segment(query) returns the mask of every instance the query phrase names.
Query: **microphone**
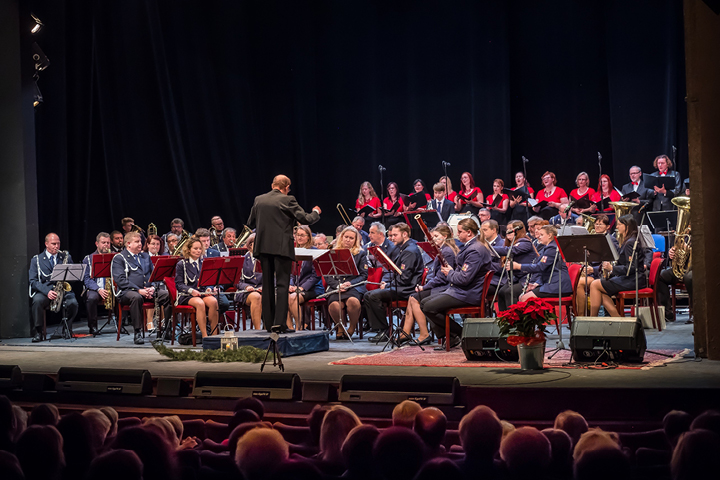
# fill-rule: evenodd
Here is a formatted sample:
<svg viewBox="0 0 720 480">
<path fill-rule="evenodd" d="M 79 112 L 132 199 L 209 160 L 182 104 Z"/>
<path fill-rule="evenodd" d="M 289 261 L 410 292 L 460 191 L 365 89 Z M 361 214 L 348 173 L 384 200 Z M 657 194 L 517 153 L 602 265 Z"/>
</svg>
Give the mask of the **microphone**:
<svg viewBox="0 0 720 480">
<path fill-rule="evenodd" d="M 449 162 L 443 161 L 442 162 L 443 167 L 447 167 L 452 165 Z"/>
<path fill-rule="evenodd" d="M 529 163 L 529 160 L 524 156 L 522 156 L 523 163 Z"/>
<path fill-rule="evenodd" d="M 386 168 L 381 165 L 379 165 L 379 168 L 378 166 L 380 172 L 386 171 Z"/>
<path fill-rule="evenodd" d="M 598 156 L 598 160 L 600 161 L 602 160 L 602 156 L 600 152 L 597 152 Z"/>
<path fill-rule="evenodd" d="M 516 233 L 518 231 L 524 228 L 524 225 L 521 224 L 507 231 L 506 234 L 510 232 Z"/>
<path fill-rule="evenodd" d="M 572 206 L 576 203 L 574 200 L 567 204 L 567 205 L 563 212 L 563 213 L 567 213 L 571 210 Z"/>
</svg>

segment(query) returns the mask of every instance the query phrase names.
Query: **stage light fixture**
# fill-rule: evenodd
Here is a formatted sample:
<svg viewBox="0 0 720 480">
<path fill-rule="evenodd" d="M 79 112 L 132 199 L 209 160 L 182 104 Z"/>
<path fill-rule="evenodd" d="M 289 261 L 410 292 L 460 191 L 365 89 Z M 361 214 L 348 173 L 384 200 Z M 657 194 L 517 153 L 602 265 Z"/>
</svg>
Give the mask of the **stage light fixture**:
<svg viewBox="0 0 720 480">
<path fill-rule="evenodd" d="M 36 72 L 42 71 L 46 69 L 50 65 L 50 61 L 36 42 L 33 42 L 32 46 L 33 52 L 33 59 L 35 64 L 35 68 Z"/>
<path fill-rule="evenodd" d="M 35 76 L 34 85 L 34 97 L 33 106 L 36 107 L 40 104 L 43 103 L 43 98 L 37 83 L 37 76 Z"/>
<path fill-rule="evenodd" d="M 31 16 L 35 22 L 35 25 L 32 27 L 31 32 L 33 34 L 37 34 L 44 26 L 43 22 L 36 16 L 32 13 L 31 12 Z"/>
</svg>

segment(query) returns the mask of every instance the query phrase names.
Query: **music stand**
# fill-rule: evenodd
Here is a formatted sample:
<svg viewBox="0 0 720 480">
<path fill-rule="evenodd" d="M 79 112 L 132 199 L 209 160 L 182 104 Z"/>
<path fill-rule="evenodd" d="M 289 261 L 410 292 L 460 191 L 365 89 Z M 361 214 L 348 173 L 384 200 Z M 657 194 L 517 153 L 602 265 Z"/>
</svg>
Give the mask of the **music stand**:
<svg viewBox="0 0 720 480">
<path fill-rule="evenodd" d="M 397 308 L 397 276 L 402 275 L 402 271 L 387 255 L 380 247 L 373 246 L 368 249 L 383 267 L 392 274 L 392 279 L 391 284 L 394 284 L 396 300 L 390 301 L 391 311 L 394 313 Z M 393 347 L 400 347 L 400 337 L 404 336 L 411 342 L 419 346 L 417 342 L 401 328 L 397 328 L 392 321 L 392 314 L 389 323 L 390 333 L 389 337 L 382 351 L 392 343 Z M 424 350 L 421 345 L 421 349 Z"/>
<path fill-rule="evenodd" d="M 105 289 L 109 295 L 114 295 L 114 289 L 112 284 L 111 271 L 112 258 L 118 253 L 113 251 L 112 253 L 98 254 L 94 254 L 90 256 L 91 264 L 91 272 L 90 276 L 93 278 L 105 278 Z M 113 309 L 109 310 L 107 319 L 103 326 L 93 335 L 96 336 L 101 334 L 103 329 L 109 324 L 114 323 L 114 327 L 117 328 L 117 320 Z"/>
<path fill-rule="evenodd" d="M 240 247 L 238 248 L 231 248 L 227 251 L 229 251 L 229 256 L 243 256 L 248 252 L 248 248 L 246 247 Z"/>
<path fill-rule="evenodd" d="M 221 285 L 236 285 L 241 277 L 244 261 L 244 257 L 234 256 L 226 257 L 215 257 L 203 259 L 198 281 L 198 287 L 211 287 L 216 289 Z M 210 334 L 214 334 L 214 329 Z"/>
<path fill-rule="evenodd" d="M 80 264 L 56 264 L 52 272 L 50 282 L 83 282 L 86 265 Z M 72 339 L 74 337 L 68 324 L 66 301 L 68 292 L 64 292 L 62 304 L 62 317 L 61 324 L 55 330 L 49 339 L 57 338 Z M 61 328 L 61 334 L 57 336 L 57 331 Z"/>
<path fill-rule="evenodd" d="M 165 277 L 175 278 L 174 277 L 176 265 L 181 258 L 180 256 L 158 255 L 150 257 L 153 265 L 153 270 L 148 282 L 153 284 L 162 282 Z M 155 319 L 154 320 L 159 327 L 161 324 L 159 318 Z M 164 328 L 159 328 L 158 333 L 163 337 L 160 333 Z M 157 287 L 155 290 L 155 299 L 157 299 Z"/>
<path fill-rule="evenodd" d="M 297 300 L 297 318 L 299 321 L 301 326 L 303 326 L 301 309 L 300 304 L 298 291 L 299 285 L 298 286 L 302 267 L 302 261 L 308 261 L 312 262 L 317 258 L 327 253 L 327 251 L 323 250 L 307 248 L 296 248 L 294 249 L 295 257 L 292 269 L 292 275 L 295 279 L 296 294 Z"/>
<path fill-rule="evenodd" d="M 314 266 L 321 276 L 339 277 L 344 276 L 351 276 L 356 277 L 360 275 L 351 252 L 349 249 L 340 249 L 338 250 L 323 250 L 321 255 L 314 259 Z M 342 292 L 339 287 L 340 282 L 338 279 L 338 300 L 340 303 L 340 318 L 330 330 L 330 334 L 337 329 L 342 328 L 350 342 L 354 343 L 343 323 L 342 314 L 343 309 L 342 304 Z"/>
<path fill-rule="evenodd" d="M 661 227 L 666 227 L 666 234 L 669 238 L 671 231 L 675 230 L 677 223 L 677 218 L 678 212 L 674 210 L 665 211 L 649 212 L 647 214 L 647 218 L 656 233 L 659 233 Z"/>
</svg>

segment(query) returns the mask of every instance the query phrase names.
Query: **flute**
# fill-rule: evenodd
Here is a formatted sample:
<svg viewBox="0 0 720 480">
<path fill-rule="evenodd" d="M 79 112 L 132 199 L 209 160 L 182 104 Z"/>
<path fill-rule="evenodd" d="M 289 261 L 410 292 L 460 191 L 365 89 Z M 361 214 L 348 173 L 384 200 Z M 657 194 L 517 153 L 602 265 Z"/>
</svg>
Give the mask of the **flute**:
<svg viewBox="0 0 720 480">
<path fill-rule="evenodd" d="M 371 282 L 367 280 L 365 280 L 354 284 L 352 284 L 345 289 L 346 291 L 354 287 L 369 283 L 370 284 L 377 285 L 381 285 L 381 283 L 375 282 Z M 317 296 L 316 298 L 324 298 L 330 295 L 337 293 L 341 291 L 341 288 L 337 288 L 337 289 L 329 291 L 323 294 Z"/>
<path fill-rule="evenodd" d="M 436 245 L 432 238 L 428 228 L 419 213 L 414 217 L 424 234 L 427 240 L 434 250 L 437 256 L 440 260 L 442 266 L 449 266 L 442 253 L 440 248 Z"/>
</svg>

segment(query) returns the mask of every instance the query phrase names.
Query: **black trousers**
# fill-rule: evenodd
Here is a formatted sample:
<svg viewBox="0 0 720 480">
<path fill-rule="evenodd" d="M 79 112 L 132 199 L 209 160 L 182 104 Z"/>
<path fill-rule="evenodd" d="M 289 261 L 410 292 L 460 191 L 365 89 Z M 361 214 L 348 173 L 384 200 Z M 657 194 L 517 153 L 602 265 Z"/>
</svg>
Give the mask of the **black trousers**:
<svg viewBox="0 0 720 480">
<path fill-rule="evenodd" d="M 511 290 L 513 295 L 512 302 L 517 303 L 524 287 L 524 277 L 522 283 L 513 283 L 512 286 L 508 283 L 502 286 L 498 294 L 498 303 L 500 311 L 506 310 L 511 304 Z"/>
<path fill-rule="evenodd" d="M 279 326 L 286 325 L 288 310 L 288 300 L 290 279 L 292 267 L 292 259 L 276 255 L 269 255 L 265 254 L 260 257 L 262 272 L 262 317 L 266 330 L 270 332 L 272 325 Z"/>
<path fill-rule="evenodd" d="M 673 315 L 671 303 L 671 298 L 669 286 L 678 284 L 680 281 L 673 273 L 671 268 L 667 268 L 660 273 L 657 289 L 659 304 L 665 307 L 665 314 L 666 318 L 671 318 Z M 692 269 L 684 275 L 683 282 L 686 285 L 688 292 L 690 304 L 692 304 L 693 297 L 692 274 Z"/>
<path fill-rule="evenodd" d="M 32 304 L 31 309 L 34 327 L 41 332 L 45 324 L 45 319 L 46 311 L 50 306 L 51 302 L 49 298 L 40 292 L 36 292 L 32 299 Z M 73 320 L 77 314 L 78 310 L 78 302 L 73 292 L 65 292 L 65 301 L 68 323 L 71 327 Z"/>
<path fill-rule="evenodd" d="M 386 305 L 394 301 L 403 300 L 407 300 L 408 297 L 399 295 L 395 289 L 386 288 L 368 291 L 363 298 L 363 304 L 365 307 L 367 318 L 372 329 L 378 329 L 385 330 L 389 328 L 386 311 Z"/>
<path fill-rule="evenodd" d="M 456 308 L 475 306 L 445 293 L 435 294 L 422 300 L 420 306 L 427 319 L 430 323 L 434 333 L 439 338 L 445 338 L 445 319 L 447 310 Z M 449 323 L 450 325 L 450 332 L 452 336 L 461 336 L 462 332 L 462 327 L 451 318 Z"/>
<path fill-rule="evenodd" d="M 126 291 L 117 299 L 121 306 L 129 306 L 131 322 L 133 327 L 136 332 L 142 331 L 144 322 L 145 322 L 143 308 L 143 304 L 146 300 L 142 295 L 135 291 Z M 170 304 L 168 290 L 157 290 L 158 301 L 164 311 L 164 317 L 166 325 L 170 325 L 172 307 Z M 147 301 L 150 302 L 149 298 Z"/>
<path fill-rule="evenodd" d="M 86 307 L 88 319 L 88 328 L 97 328 L 98 306 L 102 300 L 102 298 L 97 291 L 93 290 L 87 290 L 85 294 L 86 299 Z"/>
</svg>

